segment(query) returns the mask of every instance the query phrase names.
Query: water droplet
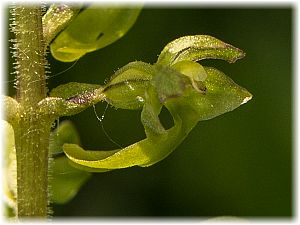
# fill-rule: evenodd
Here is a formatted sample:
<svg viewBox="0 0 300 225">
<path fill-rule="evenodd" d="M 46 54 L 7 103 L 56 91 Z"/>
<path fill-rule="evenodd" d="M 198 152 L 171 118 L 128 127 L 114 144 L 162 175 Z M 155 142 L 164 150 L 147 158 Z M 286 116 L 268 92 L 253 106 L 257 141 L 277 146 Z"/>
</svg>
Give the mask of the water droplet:
<svg viewBox="0 0 300 225">
<path fill-rule="evenodd" d="M 141 96 L 137 96 L 136 99 L 140 102 L 144 102 L 144 100 Z"/>
</svg>

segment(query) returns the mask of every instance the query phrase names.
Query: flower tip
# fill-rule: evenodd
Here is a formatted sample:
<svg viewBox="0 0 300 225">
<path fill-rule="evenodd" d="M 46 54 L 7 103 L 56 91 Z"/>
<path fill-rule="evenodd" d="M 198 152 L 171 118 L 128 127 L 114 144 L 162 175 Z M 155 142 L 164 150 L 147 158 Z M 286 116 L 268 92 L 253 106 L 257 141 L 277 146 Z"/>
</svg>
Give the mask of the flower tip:
<svg viewBox="0 0 300 225">
<path fill-rule="evenodd" d="M 242 105 L 246 103 L 251 100 L 253 96 L 251 96 L 253 95 L 249 93 L 249 95 L 244 98 L 241 104 Z"/>
</svg>

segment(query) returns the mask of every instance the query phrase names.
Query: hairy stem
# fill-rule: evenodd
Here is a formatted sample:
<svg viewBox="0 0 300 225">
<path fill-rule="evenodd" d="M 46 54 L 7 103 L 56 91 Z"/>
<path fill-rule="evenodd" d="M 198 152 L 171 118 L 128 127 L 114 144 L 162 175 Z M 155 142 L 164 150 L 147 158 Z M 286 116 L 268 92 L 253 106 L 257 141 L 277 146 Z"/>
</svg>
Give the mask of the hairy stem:
<svg viewBox="0 0 300 225">
<path fill-rule="evenodd" d="M 34 217 L 47 217 L 48 193 L 48 155 L 50 128 L 52 120 L 46 118 L 37 113 L 37 108 L 38 102 L 46 97 L 45 66 L 44 46 L 42 22 L 42 11 L 40 7 L 32 5 L 17 5 L 12 11 L 14 17 L 13 26 L 13 31 L 16 37 L 15 44 L 16 53 L 15 54 L 17 66 L 17 99 L 20 105 L 19 111 L 20 119 L 18 125 L 15 130 L 15 135 L 17 162 L 17 217 L 23 217 L 27 216 Z"/>
<path fill-rule="evenodd" d="M 16 6 L 14 11 L 15 17 L 15 26 L 14 30 L 16 38 L 17 62 L 17 94 L 17 99 L 22 106 L 29 108 L 33 106 L 41 100 L 46 97 L 45 72 L 45 68 L 44 45 L 42 29 L 41 10 L 39 7 L 31 6 Z"/>
</svg>

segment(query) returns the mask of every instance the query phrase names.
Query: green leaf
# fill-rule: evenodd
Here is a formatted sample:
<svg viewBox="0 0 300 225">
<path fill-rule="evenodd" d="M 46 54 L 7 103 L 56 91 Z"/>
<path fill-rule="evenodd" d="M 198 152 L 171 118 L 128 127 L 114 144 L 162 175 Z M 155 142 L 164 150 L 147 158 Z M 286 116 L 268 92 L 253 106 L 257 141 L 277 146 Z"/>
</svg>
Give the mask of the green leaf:
<svg viewBox="0 0 300 225">
<path fill-rule="evenodd" d="M 66 120 L 61 122 L 57 125 L 58 127 L 55 131 L 51 132 L 50 140 L 50 147 L 49 145 L 50 153 L 53 155 L 57 154 L 62 153 L 63 149 L 62 150 L 62 145 L 65 143 L 73 143 L 80 144 L 80 138 L 78 133 L 75 127 L 71 121 Z"/>
<path fill-rule="evenodd" d="M 52 179 L 50 179 L 50 184 L 51 200 L 55 203 L 60 204 L 64 204 L 68 202 L 74 198 L 84 183 L 90 178 L 91 174 L 85 171 L 77 169 L 69 164 L 69 159 L 65 157 L 61 157 L 55 158 L 52 167 Z"/>
<path fill-rule="evenodd" d="M 172 65 L 178 62 L 186 60 L 193 61 L 198 61 L 204 59 L 222 59 L 232 63 L 241 58 L 245 55 L 241 50 L 229 44 L 223 42 L 213 37 L 206 35 L 196 35 L 192 36 L 187 36 L 181 37 L 167 44 L 160 54 L 157 63 L 167 65 Z"/>
<path fill-rule="evenodd" d="M 75 61 L 87 53 L 100 49 L 116 41 L 126 34 L 135 22 L 141 10 L 141 6 L 131 7 L 127 7 L 124 5 L 112 5 L 109 7 L 101 7 L 96 3 L 89 6 L 81 12 L 78 15 L 69 25 L 66 29 L 59 34 L 50 46 L 51 54 L 58 60 L 65 62 Z"/>
<path fill-rule="evenodd" d="M 62 145 L 65 143 L 73 143 L 80 144 L 79 136 L 73 124 L 69 121 L 64 121 L 59 124 L 57 129 L 51 134 L 50 150 L 50 154 L 54 157 L 50 164 L 50 171 L 51 177 L 50 181 L 51 200 L 56 203 L 63 204 L 71 200 L 77 193 L 80 189 L 82 185 L 86 182 L 91 175 L 90 173 L 80 170 L 70 165 L 69 160 L 62 152 Z"/>
<path fill-rule="evenodd" d="M 43 35 L 46 48 L 49 44 L 57 34 L 65 28 L 76 16 L 79 13 L 80 9 L 79 4 L 75 7 L 69 6 L 65 4 L 52 4 L 44 15 L 42 19 L 43 27 Z"/>
<path fill-rule="evenodd" d="M 142 62 L 131 62 L 117 71 L 112 77 L 109 82 L 105 86 L 103 92 L 106 101 L 113 106 L 117 108 L 128 109 L 138 109 L 142 108 L 144 102 L 144 98 L 145 90 L 149 84 L 149 82 L 152 78 L 155 72 L 154 68 L 152 65 Z"/>
</svg>

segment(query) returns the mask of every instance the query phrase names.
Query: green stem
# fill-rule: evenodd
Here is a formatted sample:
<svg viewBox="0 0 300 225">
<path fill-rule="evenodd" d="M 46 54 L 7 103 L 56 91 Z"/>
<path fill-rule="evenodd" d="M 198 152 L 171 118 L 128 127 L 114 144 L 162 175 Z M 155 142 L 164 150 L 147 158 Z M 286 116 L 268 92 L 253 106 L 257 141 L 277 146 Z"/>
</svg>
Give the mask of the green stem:
<svg viewBox="0 0 300 225">
<path fill-rule="evenodd" d="M 36 105 L 41 100 L 46 97 L 45 66 L 44 45 L 42 27 L 41 9 L 39 7 L 31 6 L 16 6 L 15 11 L 15 32 L 17 44 L 17 75 L 17 99 L 22 106 L 29 108 Z"/>
<path fill-rule="evenodd" d="M 19 113 L 20 117 L 19 123 L 15 130 L 15 140 L 17 160 L 17 217 L 23 217 L 27 216 L 36 217 L 47 217 L 48 193 L 48 154 L 51 120 L 40 115 L 37 111 L 38 102 L 46 97 L 45 60 L 42 21 L 42 13 L 41 8 L 33 5 L 23 5 L 21 6 L 16 6 L 13 11 L 15 18 L 13 31 L 16 37 L 16 49 L 17 67 L 17 99 L 20 105 Z"/>
</svg>

